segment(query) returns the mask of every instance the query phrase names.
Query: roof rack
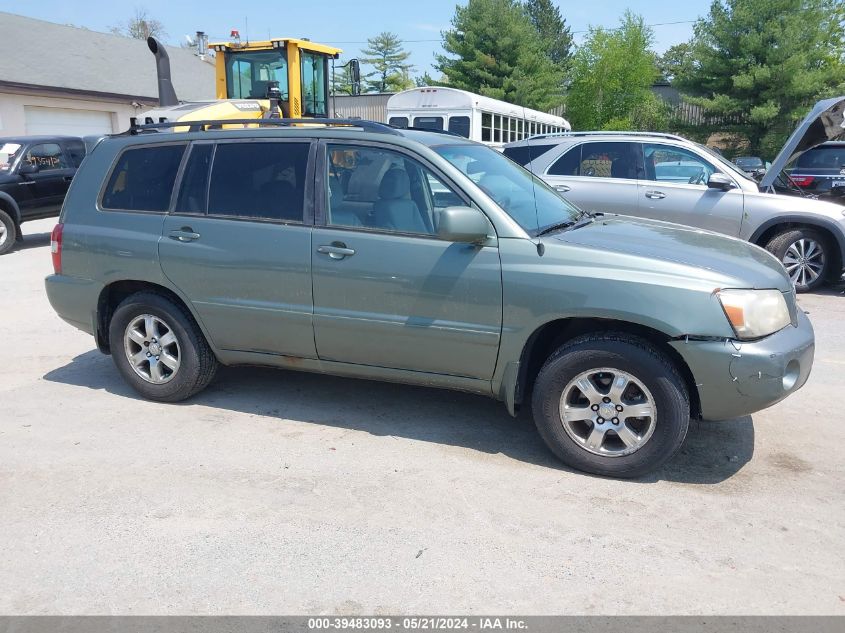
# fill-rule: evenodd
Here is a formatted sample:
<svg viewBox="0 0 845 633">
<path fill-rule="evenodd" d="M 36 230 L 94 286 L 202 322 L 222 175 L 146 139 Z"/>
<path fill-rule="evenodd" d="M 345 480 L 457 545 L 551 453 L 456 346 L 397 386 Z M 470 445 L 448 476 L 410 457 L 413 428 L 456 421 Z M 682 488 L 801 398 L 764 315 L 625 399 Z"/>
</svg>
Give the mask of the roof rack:
<svg viewBox="0 0 845 633">
<path fill-rule="evenodd" d="M 633 136 L 654 137 L 685 141 L 689 140 L 678 135 L 659 132 L 627 131 L 578 131 L 576 132 L 568 132 L 550 133 L 531 136 L 527 140 L 535 140 L 548 138 L 563 137 L 594 136 Z"/>
<path fill-rule="evenodd" d="M 397 129 L 386 124 L 368 120 L 315 118 L 316 119 L 273 119 L 269 118 L 251 119 L 223 119 L 188 121 L 170 121 L 163 117 L 156 123 L 150 123 L 138 124 L 136 117 L 130 117 L 130 129 L 115 136 L 130 135 L 135 135 L 142 132 L 153 132 L 166 129 L 180 127 L 188 127 L 190 132 L 223 129 L 223 126 L 234 125 L 276 127 L 293 127 L 298 126 L 321 127 L 354 128 L 370 132 L 401 135 Z"/>
</svg>

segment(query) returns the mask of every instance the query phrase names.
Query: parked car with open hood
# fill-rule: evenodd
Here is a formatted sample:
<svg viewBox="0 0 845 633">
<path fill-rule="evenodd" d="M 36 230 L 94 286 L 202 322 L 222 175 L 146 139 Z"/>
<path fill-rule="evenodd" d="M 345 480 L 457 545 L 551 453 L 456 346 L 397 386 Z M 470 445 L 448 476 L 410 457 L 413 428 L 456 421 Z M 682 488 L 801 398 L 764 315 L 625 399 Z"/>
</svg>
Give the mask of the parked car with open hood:
<svg viewBox="0 0 845 633">
<path fill-rule="evenodd" d="M 674 222 L 738 237 L 768 249 L 782 262 L 799 292 L 813 289 L 828 281 L 838 280 L 842 276 L 845 248 L 845 207 L 808 196 L 771 195 L 778 192 L 776 178 L 786 165 L 802 153 L 830 139 L 845 138 L 842 109 L 845 97 L 820 102 L 795 131 L 759 184 L 733 163 L 704 146 L 676 135 L 632 132 L 575 132 L 570 134 L 538 136 L 506 146 L 504 152 L 550 184 L 570 201 L 587 210 L 625 214 Z"/>
</svg>

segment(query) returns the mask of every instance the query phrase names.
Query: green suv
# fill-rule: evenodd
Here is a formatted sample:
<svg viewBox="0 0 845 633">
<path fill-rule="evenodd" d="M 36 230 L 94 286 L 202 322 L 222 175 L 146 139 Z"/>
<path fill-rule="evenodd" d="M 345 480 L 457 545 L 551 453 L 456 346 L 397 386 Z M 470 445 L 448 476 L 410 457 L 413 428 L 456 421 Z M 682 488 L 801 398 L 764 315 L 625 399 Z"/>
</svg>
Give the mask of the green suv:
<svg viewBox="0 0 845 633">
<path fill-rule="evenodd" d="M 728 419 L 755 412 L 783 399 L 806 383 L 813 362 L 814 334 L 781 263 L 763 249 L 729 237 L 652 220 L 581 212 L 521 167 L 488 147 L 442 133 L 397 129 L 370 122 L 322 121 L 320 127 L 281 120 L 257 128 L 172 132 L 162 123 L 104 139 L 94 148 L 74 180 L 51 240 L 55 273 L 45 280 L 50 303 L 65 321 L 93 335 L 100 351 L 111 354 L 123 378 L 145 398 L 174 403 L 196 394 L 211 382 L 218 364 L 268 366 L 469 391 L 502 400 L 511 414 L 530 402 L 537 427 L 551 450 L 566 464 L 588 472 L 621 477 L 636 477 L 663 464 L 682 444 L 691 418 Z"/>
</svg>

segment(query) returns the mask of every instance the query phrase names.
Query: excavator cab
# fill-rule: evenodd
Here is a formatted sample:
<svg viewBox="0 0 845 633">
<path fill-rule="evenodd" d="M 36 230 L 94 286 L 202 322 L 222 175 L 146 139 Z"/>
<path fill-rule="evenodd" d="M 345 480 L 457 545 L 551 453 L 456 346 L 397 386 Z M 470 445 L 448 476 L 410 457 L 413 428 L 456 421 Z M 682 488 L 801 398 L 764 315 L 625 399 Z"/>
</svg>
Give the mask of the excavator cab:
<svg viewBox="0 0 845 633">
<path fill-rule="evenodd" d="M 233 34 L 234 41 L 209 45 L 217 52 L 216 61 L 217 99 L 268 99 L 271 89 L 277 87 L 283 118 L 324 118 L 329 116 L 330 60 L 339 58 L 340 49 L 300 39 L 291 38 L 241 43 L 236 30 Z"/>
</svg>

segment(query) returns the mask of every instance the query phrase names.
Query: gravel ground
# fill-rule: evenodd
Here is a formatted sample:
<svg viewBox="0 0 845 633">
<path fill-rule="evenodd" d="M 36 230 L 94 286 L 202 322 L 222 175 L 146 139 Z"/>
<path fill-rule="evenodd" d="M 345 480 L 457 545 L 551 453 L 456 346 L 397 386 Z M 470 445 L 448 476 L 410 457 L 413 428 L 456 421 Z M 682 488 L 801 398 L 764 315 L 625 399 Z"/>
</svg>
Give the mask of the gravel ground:
<svg viewBox="0 0 845 633">
<path fill-rule="evenodd" d="M 209 389 L 184 405 L 165 405 L 141 400 L 120 380 L 110 358 L 96 352 L 92 338 L 60 321 L 48 304 L 41 279 L 50 271 L 48 220 L 27 225 L 23 246 L 0 260 L 2 359 L 0 373 L 0 614 L 289 614 L 308 613 L 731 614 L 845 614 L 845 469 L 841 450 L 832 445 L 845 421 L 835 402 L 845 393 L 845 298 L 842 287 L 800 298 L 817 331 L 817 362 L 807 387 L 786 401 L 753 416 L 722 423 L 694 422 L 682 451 L 661 472 L 640 481 L 614 481 L 573 472 L 559 465 L 543 446 L 527 414 L 513 420 L 497 402 L 465 394 L 255 368 L 224 368 Z"/>
</svg>

